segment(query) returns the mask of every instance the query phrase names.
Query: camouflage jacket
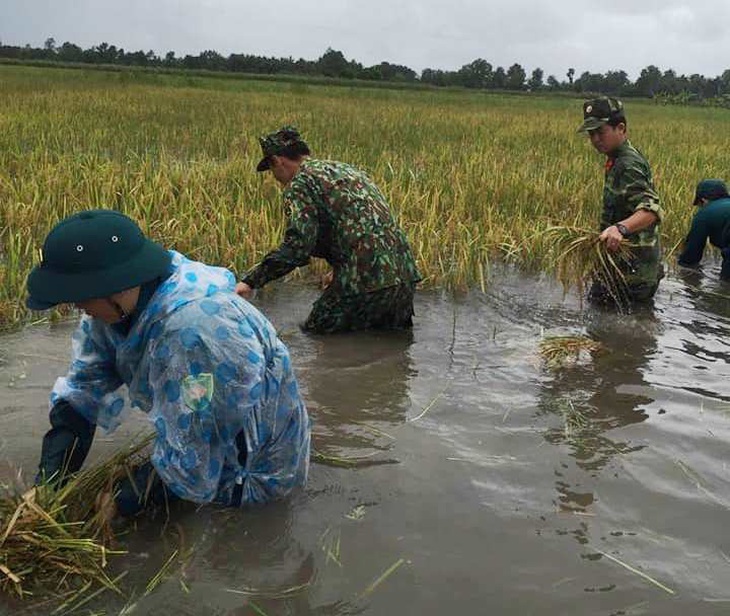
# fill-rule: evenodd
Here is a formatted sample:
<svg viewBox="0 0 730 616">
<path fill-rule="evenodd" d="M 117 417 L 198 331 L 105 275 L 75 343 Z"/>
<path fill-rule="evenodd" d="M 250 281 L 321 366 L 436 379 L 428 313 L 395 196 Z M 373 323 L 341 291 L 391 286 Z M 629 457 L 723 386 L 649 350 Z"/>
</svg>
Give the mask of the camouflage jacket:
<svg viewBox="0 0 730 616">
<path fill-rule="evenodd" d="M 659 197 L 655 190 L 649 164 L 640 152 L 627 141 L 610 154 L 606 162 L 606 166 L 601 223 L 602 230 L 627 218 L 636 211 L 642 209 L 654 212 L 659 218 L 654 224 L 628 237 L 632 250 L 632 260 L 623 268 L 630 295 L 650 297 L 656 290 L 657 283 L 663 276 L 663 268 L 661 258 L 660 236 L 658 226 L 663 216 Z"/>
<path fill-rule="evenodd" d="M 637 210 L 642 209 L 654 212 L 658 217 L 658 222 L 631 236 L 628 241 L 638 246 L 655 246 L 659 239 L 658 225 L 663 216 L 659 197 L 654 188 L 650 166 L 642 154 L 627 141 L 610 154 L 607 160 L 603 196 L 603 210 L 601 218 L 601 230 L 606 228 L 629 217 Z"/>
<path fill-rule="evenodd" d="M 280 246 L 266 255 L 259 264 L 243 277 L 243 281 L 253 288 L 258 288 L 300 266 L 307 265 L 311 256 L 323 258 L 332 266 L 334 275 L 331 287 L 333 291 L 348 295 L 374 291 L 403 283 L 415 283 L 421 279 L 405 235 L 394 220 L 385 197 L 365 173 L 345 163 L 307 159 L 282 194 L 289 222 L 284 239 Z"/>
</svg>

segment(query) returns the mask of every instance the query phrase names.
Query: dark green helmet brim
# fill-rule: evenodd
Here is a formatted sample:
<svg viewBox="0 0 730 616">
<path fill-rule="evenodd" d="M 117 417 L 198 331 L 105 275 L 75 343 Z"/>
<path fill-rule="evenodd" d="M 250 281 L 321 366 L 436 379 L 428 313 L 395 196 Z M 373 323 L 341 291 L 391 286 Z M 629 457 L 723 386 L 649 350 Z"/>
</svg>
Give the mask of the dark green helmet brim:
<svg viewBox="0 0 730 616">
<path fill-rule="evenodd" d="M 62 303 L 74 303 L 96 298 L 103 298 L 137 286 L 168 273 L 172 258 L 170 252 L 151 240 L 146 240 L 136 254 L 129 259 L 113 267 L 93 271 L 73 272 L 58 272 L 42 264 L 34 268 L 30 274 L 27 282 L 28 294 L 26 305 L 30 310 L 45 310 Z"/>
</svg>

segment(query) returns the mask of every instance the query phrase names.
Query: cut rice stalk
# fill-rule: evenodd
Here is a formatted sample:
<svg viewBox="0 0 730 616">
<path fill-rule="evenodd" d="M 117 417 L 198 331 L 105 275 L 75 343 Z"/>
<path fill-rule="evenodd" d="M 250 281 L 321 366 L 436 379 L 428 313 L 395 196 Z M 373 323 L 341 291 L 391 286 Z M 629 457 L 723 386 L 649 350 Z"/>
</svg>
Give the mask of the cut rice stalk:
<svg viewBox="0 0 730 616">
<path fill-rule="evenodd" d="M 545 337 L 540 343 L 540 347 L 539 352 L 544 361 L 550 366 L 554 367 L 562 365 L 570 361 L 576 361 L 580 357 L 581 353 L 595 353 L 603 350 L 603 345 L 599 342 L 593 340 L 587 336 L 573 335 L 565 336 L 553 336 Z"/>
<path fill-rule="evenodd" d="M 111 579 L 106 571 L 109 556 L 124 552 L 109 550 L 99 538 L 107 529 L 102 527 L 103 522 L 95 513 L 95 500 L 101 492 L 111 492 L 115 483 L 126 471 L 143 460 L 141 452 L 151 441 L 151 437 L 145 437 L 100 463 L 71 477 L 63 487 L 56 489 L 48 484 L 42 484 L 27 492 L 20 486 L 0 486 L 0 592 L 43 601 L 55 600 L 61 602 L 59 609 L 75 609 L 104 590 L 121 593 L 117 583 L 121 576 Z"/>
</svg>

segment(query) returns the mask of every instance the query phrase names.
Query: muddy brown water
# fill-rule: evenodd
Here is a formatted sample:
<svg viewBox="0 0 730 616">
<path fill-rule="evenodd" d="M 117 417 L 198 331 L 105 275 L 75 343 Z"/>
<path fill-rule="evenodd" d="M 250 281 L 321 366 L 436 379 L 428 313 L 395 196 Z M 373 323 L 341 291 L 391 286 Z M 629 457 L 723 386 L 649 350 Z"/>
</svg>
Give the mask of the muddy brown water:
<svg viewBox="0 0 730 616">
<path fill-rule="evenodd" d="M 275 324 L 290 348 L 312 417 L 315 448 L 330 456 L 362 457 L 368 464 L 352 470 L 312 464 L 308 488 L 288 501 L 248 512 L 178 505 L 166 516 L 140 520 L 121 541 L 129 553 L 115 562 L 114 571 L 130 571 L 123 583 L 127 597 L 102 596 L 87 608 L 106 614 L 245 615 L 436 614 L 563 615 L 730 615 L 730 286 L 716 281 L 716 274 L 665 278 L 652 310 L 621 316 L 586 307 L 549 281 L 504 270 L 493 273 L 489 292 L 458 295 L 424 292 L 418 294 L 416 325 L 411 335 L 379 334 L 313 337 L 297 330 L 317 292 L 294 284 L 280 284 L 254 300 Z M 72 323 L 29 327 L 0 339 L 0 455 L 6 476 L 11 465 L 33 475 L 47 420 L 46 400 L 54 379 L 66 369 Z M 558 371 L 546 370 L 536 352 L 542 335 L 585 333 L 604 344 L 604 352 Z M 110 437 L 98 433 L 92 455 L 107 453 L 145 426 L 144 416 L 136 416 Z M 147 584 L 176 548 L 187 556 L 183 566 L 176 560 L 154 592 L 144 595 Z M 20 613 L 18 607 L 0 603 L 0 613 Z"/>
</svg>

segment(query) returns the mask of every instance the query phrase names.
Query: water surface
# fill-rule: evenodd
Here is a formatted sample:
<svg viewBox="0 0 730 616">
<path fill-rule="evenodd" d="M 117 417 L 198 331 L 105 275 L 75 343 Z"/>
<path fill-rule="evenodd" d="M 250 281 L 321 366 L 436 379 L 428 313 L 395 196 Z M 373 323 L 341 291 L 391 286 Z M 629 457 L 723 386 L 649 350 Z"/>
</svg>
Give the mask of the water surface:
<svg viewBox="0 0 730 616">
<path fill-rule="evenodd" d="M 595 615 L 706 615 L 730 613 L 730 472 L 727 465 L 730 436 L 730 287 L 716 281 L 716 274 L 665 278 L 653 308 L 622 316 L 586 307 L 549 281 L 504 270 L 495 272 L 488 292 L 456 295 L 422 291 L 417 297 L 417 323 L 411 334 L 378 334 L 314 337 L 298 331 L 317 290 L 282 283 L 253 300 L 271 318 L 291 351 L 313 420 L 314 446 L 325 455 L 363 458 L 363 465 L 352 470 L 312 464 L 309 487 L 287 502 L 243 512 L 182 505 L 152 520 L 143 518 L 123 541 L 129 552 L 115 567 L 130 571 L 124 586 L 137 597 L 124 600 L 106 595 L 93 609 L 117 615 L 127 602 L 134 614 L 246 615 L 414 614 Z M 32 476 L 47 423 L 46 397 L 54 379 L 66 369 L 72 324 L 34 326 L 0 339 L 0 454 L 6 474 L 10 465 Z M 586 334 L 603 344 L 605 350 L 559 370 L 547 370 L 536 353 L 542 335 Z M 140 414 L 109 438 L 98 433 L 92 455 L 110 451 L 146 424 Z M 176 548 L 188 556 L 150 595 L 142 597 L 145 585 Z M 251 597 L 239 593 L 252 588 L 276 594 L 299 585 L 307 587 L 289 598 Z M 670 594 L 605 555 L 641 571 L 676 593 Z M 396 564 L 391 574 L 369 591 L 371 584 Z"/>
</svg>

